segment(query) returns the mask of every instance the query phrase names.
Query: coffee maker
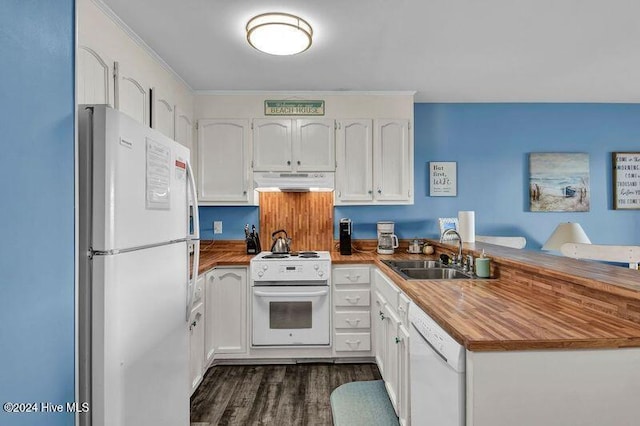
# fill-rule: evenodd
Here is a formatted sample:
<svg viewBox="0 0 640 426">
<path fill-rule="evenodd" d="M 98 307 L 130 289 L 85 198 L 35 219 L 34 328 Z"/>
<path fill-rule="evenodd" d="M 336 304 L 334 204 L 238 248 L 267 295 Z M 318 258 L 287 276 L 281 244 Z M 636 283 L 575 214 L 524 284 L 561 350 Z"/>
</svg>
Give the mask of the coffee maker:
<svg viewBox="0 0 640 426">
<path fill-rule="evenodd" d="M 377 235 L 378 239 L 377 252 L 379 254 L 394 254 L 394 249 L 399 246 L 397 237 L 394 233 L 394 222 L 388 221 L 377 222 Z"/>
<path fill-rule="evenodd" d="M 352 229 L 352 221 L 347 218 L 341 218 L 339 225 L 339 239 L 340 255 L 351 255 L 352 253 L 351 239 Z"/>
</svg>

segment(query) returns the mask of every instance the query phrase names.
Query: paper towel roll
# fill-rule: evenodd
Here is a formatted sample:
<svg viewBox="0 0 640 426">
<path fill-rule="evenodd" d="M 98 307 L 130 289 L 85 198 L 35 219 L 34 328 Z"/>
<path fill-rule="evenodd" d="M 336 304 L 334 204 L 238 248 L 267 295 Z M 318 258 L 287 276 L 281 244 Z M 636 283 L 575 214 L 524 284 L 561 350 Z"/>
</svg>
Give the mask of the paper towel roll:
<svg viewBox="0 0 640 426">
<path fill-rule="evenodd" d="M 458 231 L 461 237 L 462 242 L 473 243 L 475 242 L 475 211 L 458 211 L 458 224 L 459 228 Z"/>
</svg>

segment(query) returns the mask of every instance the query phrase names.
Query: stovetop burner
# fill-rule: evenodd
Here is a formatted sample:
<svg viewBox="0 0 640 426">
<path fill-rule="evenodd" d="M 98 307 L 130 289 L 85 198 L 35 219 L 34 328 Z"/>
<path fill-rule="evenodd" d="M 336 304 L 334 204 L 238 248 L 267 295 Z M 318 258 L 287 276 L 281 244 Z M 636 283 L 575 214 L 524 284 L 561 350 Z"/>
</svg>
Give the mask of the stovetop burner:
<svg viewBox="0 0 640 426">
<path fill-rule="evenodd" d="M 265 259 L 285 259 L 289 257 L 289 255 L 287 254 L 281 254 L 271 253 L 273 254 L 268 254 L 263 256 L 262 258 Z"/>
<path fill-rule="evenodd" d="M 300 252 L 299 255 L 300 258 L 319 258 L 319 256 L 317 252 L 311 251 L 303 251 L 305 252 Z"/>
</svg>

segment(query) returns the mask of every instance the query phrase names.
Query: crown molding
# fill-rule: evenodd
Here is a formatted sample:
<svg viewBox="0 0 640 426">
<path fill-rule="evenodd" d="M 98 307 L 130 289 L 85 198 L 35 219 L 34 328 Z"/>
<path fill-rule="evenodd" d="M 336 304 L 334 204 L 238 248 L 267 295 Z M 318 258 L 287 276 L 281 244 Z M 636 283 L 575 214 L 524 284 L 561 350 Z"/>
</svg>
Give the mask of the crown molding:
<svg viewBox="0 0 640 426">
<path fill-rule="evenodd" d="M 414 91 L 351 91 L 347 90 L 329 91 L 300 91 L 278 90 L 196 90 L 193 92 L 197 95 L 224 95 L 231 96 L 235 95 L 239 96 L 256 95 L 289 96 L 343 96 L 366 95 L 389 96 L 413 96 L 418 92 Z"/>
<path fill-rule="evenodd" d="M 92 0 L 95 5 L 136 43 L 140 47 L 154 60 L 164 69 L 171 74 L 187 87 L 192 93 L 195 93 L 192 87 L 168 64 L 164 60 L 157 52 L 153 49 L 130 27 L 106 4 L 101 0 Z"/>
</svg>

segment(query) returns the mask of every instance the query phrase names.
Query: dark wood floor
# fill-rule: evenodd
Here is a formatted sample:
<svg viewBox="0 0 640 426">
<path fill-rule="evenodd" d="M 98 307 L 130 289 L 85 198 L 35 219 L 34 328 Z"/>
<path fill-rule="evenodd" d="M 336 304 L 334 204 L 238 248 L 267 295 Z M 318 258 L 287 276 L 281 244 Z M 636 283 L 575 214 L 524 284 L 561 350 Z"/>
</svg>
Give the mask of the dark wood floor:
<svg viewBox="0 0 640 426">
<path fill-rule="evenodd" d="M 333 425 L 329 398 L 332 391 L 342 384 L 355 381 L 380 380 L 380 374 L 375 364 L 299 364 L 295 365 L 233 366 L 216 366 L 209 369 L 200 386 L 191 399 L 191 426 L 232 425 Z"/>
</svg>

